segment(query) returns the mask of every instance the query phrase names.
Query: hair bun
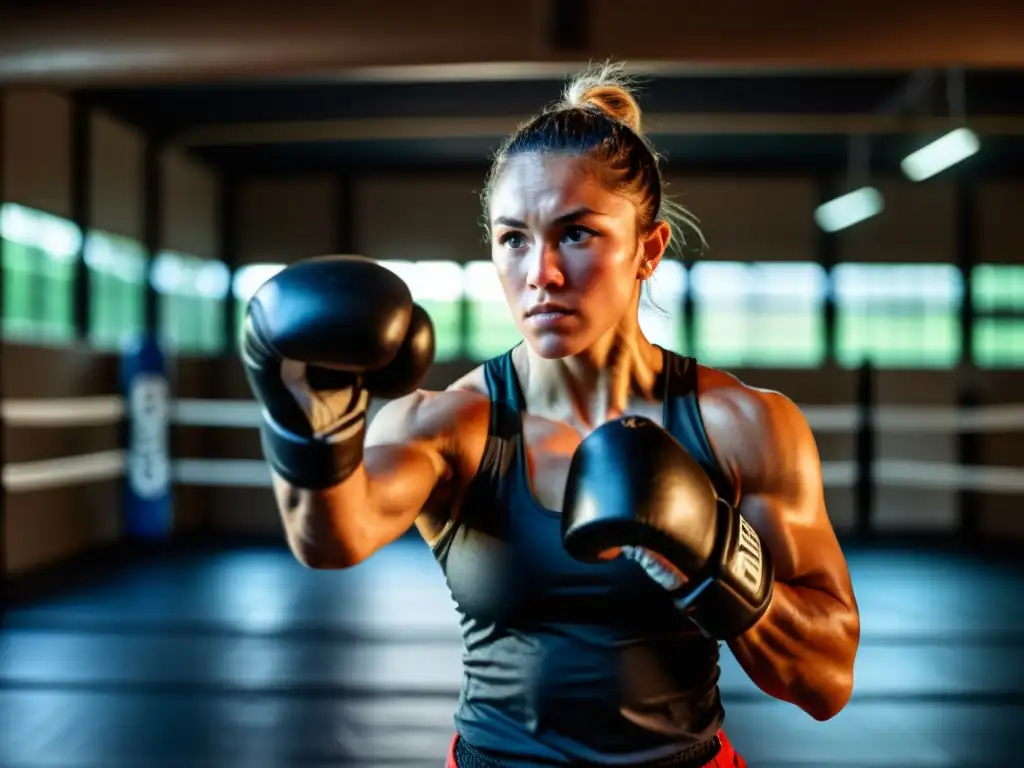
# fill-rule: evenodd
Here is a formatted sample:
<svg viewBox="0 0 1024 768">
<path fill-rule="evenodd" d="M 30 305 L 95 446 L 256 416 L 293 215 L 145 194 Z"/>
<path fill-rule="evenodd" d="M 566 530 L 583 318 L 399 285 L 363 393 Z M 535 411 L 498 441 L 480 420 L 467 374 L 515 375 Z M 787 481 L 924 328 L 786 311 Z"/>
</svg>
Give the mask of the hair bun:
<svg viewBox="0 0 1024 768">
<path fill-rule="evenodd" d="M 630 80 L 626 75 L 622 64 L 607 63 L 583 73 L 574 78 L 567 86 L 564 95 L 564 106 L 571 108 L 590 107 L 595 108 L 628 127 L 639 136 L 642 132 L 642 117 L 639 105 L 630 88 Z"/>
</svg>

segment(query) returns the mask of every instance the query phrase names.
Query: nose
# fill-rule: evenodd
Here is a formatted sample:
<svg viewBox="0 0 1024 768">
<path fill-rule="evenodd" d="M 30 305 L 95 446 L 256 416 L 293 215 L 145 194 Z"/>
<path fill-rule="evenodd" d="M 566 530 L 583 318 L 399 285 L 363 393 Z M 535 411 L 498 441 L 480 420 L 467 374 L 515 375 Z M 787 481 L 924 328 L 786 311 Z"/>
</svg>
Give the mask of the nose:
<svg viewBox="0 0 1024 768">
<path fill-rule="evenodd" d="M 561 287 L 564 283 L 564 277 L 561 267 L 561 258 L 558 249 L 548 244 L 544 243 L 532 249 L 527 270 L 527 281 L 531 289 L 538 291 L 555 287 Z"/>
</svg>

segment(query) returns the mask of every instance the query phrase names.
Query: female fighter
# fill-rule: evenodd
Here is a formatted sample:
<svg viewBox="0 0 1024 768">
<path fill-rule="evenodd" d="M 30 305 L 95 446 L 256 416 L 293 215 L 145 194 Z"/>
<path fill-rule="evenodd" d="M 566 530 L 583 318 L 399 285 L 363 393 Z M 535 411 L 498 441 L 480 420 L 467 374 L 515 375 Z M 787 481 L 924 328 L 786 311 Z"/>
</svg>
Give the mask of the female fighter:
<svg viewBox="0 0 1024 768">
<path fill-rule="evenodd" d="M 433 357 L 433 326 L 398 277 L 365 258 L 322 257 L 293 264 L 264 285 L 251 301 L 244 330 L 243 356 L 250 382 L 263 407 L 262 438 L 290 548 L 310 568 L 348 568 L 362 562 L 415 525 L 434 551 L 459 609 L 465 645 L 464 676 L 448 766 L 744 766 L 725 736 L 718 684 L 719 644 L 725 642 L 757 687 L 823 721 L 839 713 L 851 695 L 860 621 L 845 561 L 826 512 L 816 443 L 799 409 L 783 395 L 755 388 L 649 343 L 637 324 L 641 291 L 667 252 L 675 225 L 690 219 L 665 197 L 657 157 L 643 135 L 638 104 L 613 66 L 576 77 L 561 100 L 518 129 L 496 155 L 483 197 L 492 258 L 523 342 L 441 391 L 417 390 Z M 390 399 L 366 428 L 369 398 Z"/>
</svg>

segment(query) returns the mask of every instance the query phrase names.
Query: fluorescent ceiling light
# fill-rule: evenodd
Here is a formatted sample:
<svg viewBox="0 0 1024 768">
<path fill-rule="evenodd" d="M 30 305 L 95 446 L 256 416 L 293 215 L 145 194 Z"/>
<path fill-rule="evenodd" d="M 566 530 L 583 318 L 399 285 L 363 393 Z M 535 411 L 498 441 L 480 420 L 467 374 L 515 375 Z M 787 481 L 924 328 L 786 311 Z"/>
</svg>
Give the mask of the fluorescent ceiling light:
<svg viewBox="0 0 1024 768">
<path fill-rule="evenodd" d="M 816 222 L 821 229 L 827 232 L 834 232 L 847 228 L 874 216 L 880 213 L 884 207 L 884 201 L 880 192 L 872 187 L 862 187 L 834 199 L 819 206 L 814 214 Z"/>
<path fill-rule="evenodd" d="M 965 127 L 956 129 L 909 155 L 901 163 L 901 169 L 908 178 L 915 182 L 927 179 L 977 153 L 980 147 L 979 139 L 973 131 Z"/>
</svg>

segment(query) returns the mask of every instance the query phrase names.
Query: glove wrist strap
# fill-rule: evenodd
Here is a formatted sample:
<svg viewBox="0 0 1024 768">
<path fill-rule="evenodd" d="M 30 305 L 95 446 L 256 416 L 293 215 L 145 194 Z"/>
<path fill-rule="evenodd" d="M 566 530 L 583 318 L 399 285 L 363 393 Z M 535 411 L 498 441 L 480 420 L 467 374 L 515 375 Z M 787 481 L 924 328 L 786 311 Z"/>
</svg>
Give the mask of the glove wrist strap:
<svg viewBox="0 0 1024 768">
<path fill-rule="evenodd" d="M 286 481 L 297 488 L 312 490 L 324 490 L 338 484 L 350 476 L 362 462 L 365 430 L 365 412 L 359 412 L 342 427 L 323 437 L 302 437 L 285 430 L 264 411 L 260 429 L 263 452 L 271 468 Z"/>
<path fill-rule="evenodd" d="M 770 553 L 736 509 L 720 499 L 719 508 L 719 533 L 712 561 L 717 564 L 715 577 L 709 581 L 701 599 L 688 600 L 691 618 L 706 634 L 720 640 L 731 641 L 754 626 L 767 611 L 774 593 L 774 563 Z M 739 555 L 745 527 L 748 536 L 756 538 L 754 544 L 760 558 L 756 586 L 739 577 L 744 564 Z"/>
</svg>

